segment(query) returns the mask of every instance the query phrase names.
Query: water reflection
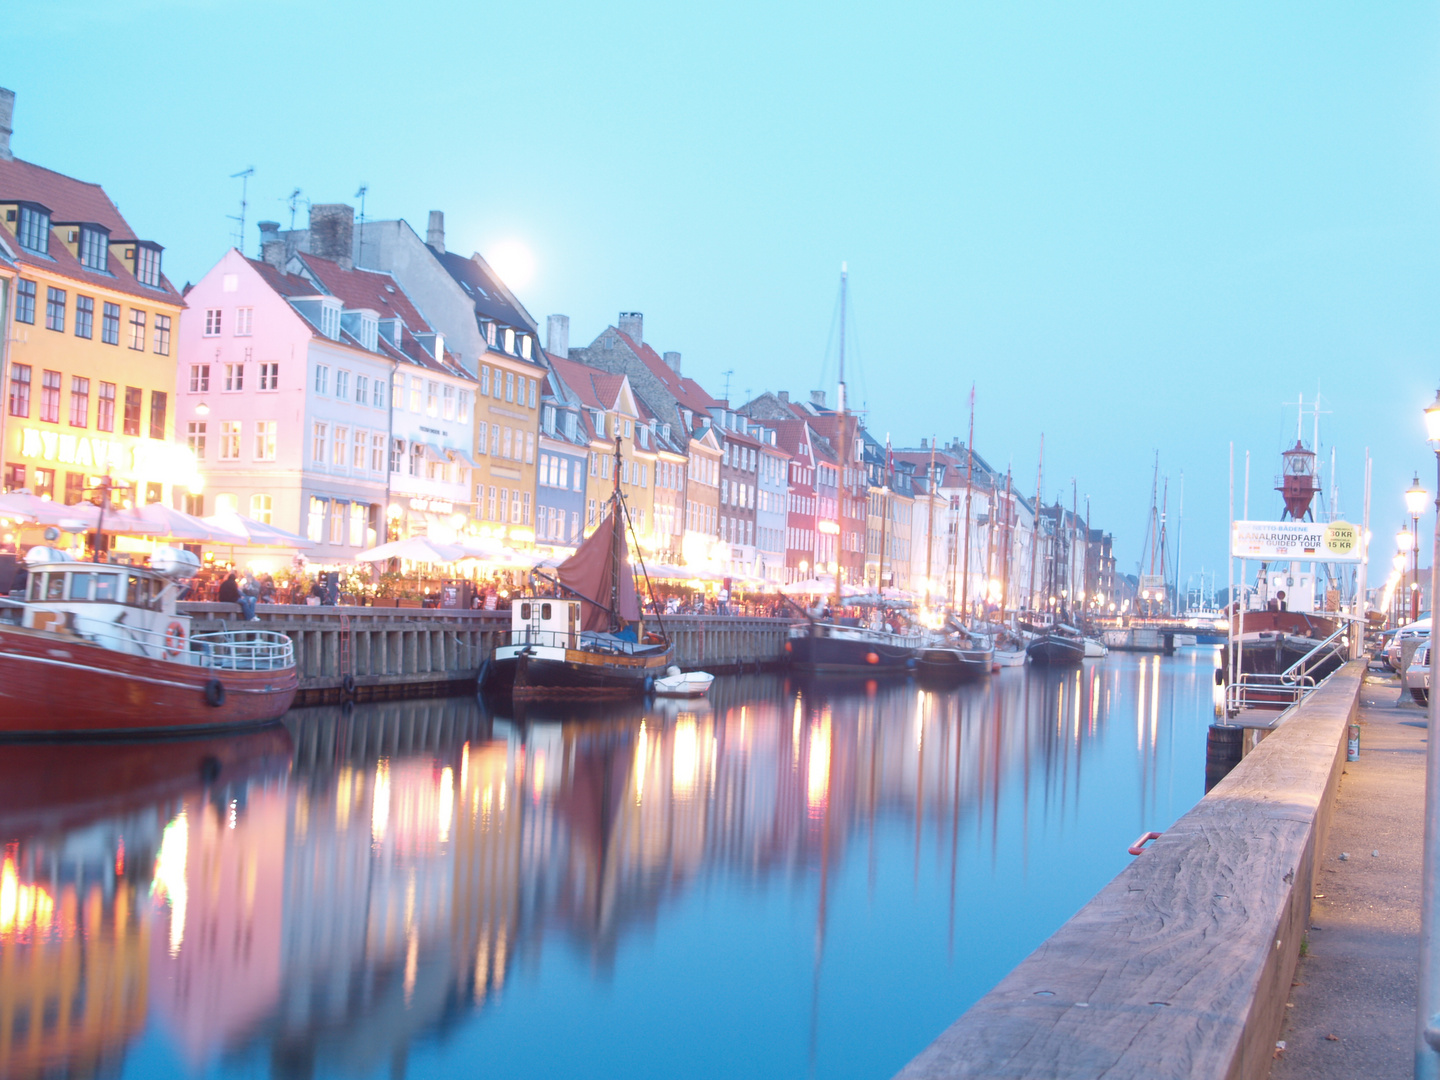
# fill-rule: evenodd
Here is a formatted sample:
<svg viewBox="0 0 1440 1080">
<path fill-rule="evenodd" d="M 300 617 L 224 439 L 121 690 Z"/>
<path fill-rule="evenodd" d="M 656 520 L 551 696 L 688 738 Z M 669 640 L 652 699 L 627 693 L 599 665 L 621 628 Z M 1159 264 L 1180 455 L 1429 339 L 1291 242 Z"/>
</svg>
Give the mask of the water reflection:
<svg viewBox="0 0 1440 1080">
<path fill-rule="evenodd" d="M 483 1057 L 491 1073 L 888 1075 L 1124 865 L 1123 844 L 1145 828 L 1162 828 L 1201 795 L 1213 656 L 1176 657 L 1116 658 L 1071 672 L 1015 671 L 948 694 L 905 685 L 842 687 L 759 675 L 717 680 L 708 700 L 493 714 L 468 698 L 298 710 L 280 727 L 236 738 L 90 747 L 0 746 L 0 1075 L 153 1073 L 169 1066 L 248 1075 L 443 1075 Z"/>
</svg>

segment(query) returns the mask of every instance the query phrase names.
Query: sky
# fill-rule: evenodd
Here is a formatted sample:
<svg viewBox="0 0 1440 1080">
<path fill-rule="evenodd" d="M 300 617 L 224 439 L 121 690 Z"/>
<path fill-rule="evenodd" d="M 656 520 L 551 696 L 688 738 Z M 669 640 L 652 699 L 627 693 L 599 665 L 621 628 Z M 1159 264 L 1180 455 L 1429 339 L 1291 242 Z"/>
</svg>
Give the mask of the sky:
<svg viewBox="0 0 1440 1080">
<path fill-rule="evenodd" d="M 516 271 L 516 292 L 534 316 L 569 314 L 572 344 L 589 342 L 623 311 L 643 311 L 647 342 L 682 353 L 685 374 L 738 405 L 760 390 L 835 390 L 834 315 L 841 261 L 848 262 L 851 306 L 847 377 L 872 431 L 904 444 L 966 436 L 968 389 L 976 386 L 975 449 L 1032 493 L 1043 432 L 1045 500 L 1088 497 L 1093 525 L 1113 532 L 1121 571 L 1140 564 L 1157 451 L 1175 536 L 1183 474 L 1183 577 L 1212 571 L 1224 587 L 1230 451 L 1252 454 L 1250 516 L 1278 518 L 1279 453 L 1295 438 L 1298 399 L 1319 400 L 1326 493 L 1333 447 L 1341 516 L 1360 521 L 1365 452 L 1373 456 L 1372 551 L 1388 563 L 1412 474 L 1437 487 L 1421 415 L 1440 384 L 1437 111 L 1440 79 L 1440 9 L 1432 4 L 1051 2 L 568 4 L 242 2 L 234 0 L 49 0 L 10 11 L 0 84 L 16 90 L 15 155 L 103 185 L 141 236 L 165 244 L 165 271 L 178 284 L 197 279 L 234 243 L 243 169 L 253 166 L 243 250 L 257 254 L 259 219 L 290 223 L 290 192 L 318 202 L 350 202 L 364 183 L 368 219 L 404 217 L 423 234 L 428 210 L 445 211 L 448 249 L 486 254 Z"/>
</svg>

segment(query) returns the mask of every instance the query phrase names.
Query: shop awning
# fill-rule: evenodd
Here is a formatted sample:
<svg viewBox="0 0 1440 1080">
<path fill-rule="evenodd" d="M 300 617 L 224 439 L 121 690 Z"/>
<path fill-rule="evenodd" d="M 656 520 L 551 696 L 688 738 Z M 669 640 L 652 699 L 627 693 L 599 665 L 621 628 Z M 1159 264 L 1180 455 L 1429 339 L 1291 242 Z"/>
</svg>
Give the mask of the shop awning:
<svg viewBox="0 0 1440 1080">
<path fill-rule="evenodd" d="M 455 461 L 475 470 L 481 466 L 474 459 L 467 450 L 460 448 L 449 448 L 448 452 Z"/>
<path fill-rule="evenodd" d="M 440 448 L 436 444 L 427 442 L 422 444 L 424 451 L 424 455 L 428 461 L 438 464 L 449 464 L 450 460 Z"/>
</svg>

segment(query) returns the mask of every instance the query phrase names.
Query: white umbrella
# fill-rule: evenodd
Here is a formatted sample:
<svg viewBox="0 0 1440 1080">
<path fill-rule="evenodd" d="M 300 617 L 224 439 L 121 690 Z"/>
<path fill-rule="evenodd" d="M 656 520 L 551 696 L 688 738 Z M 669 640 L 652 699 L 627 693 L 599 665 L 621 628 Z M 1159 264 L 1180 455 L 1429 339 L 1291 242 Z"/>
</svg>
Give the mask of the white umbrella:
<svg viewBox="0 0 1440 1080">
<path fill-rule="evenodd" d="M 163 531 L 159 535 L 190 543 L 214 543 L 243 544 L 248 542 L 248 536 L 159 503 L 151 503 L 141 509 L 138 516 Z"/>
<path fill-rule="evenodd" d="M 450 563 L 466 556 L 464 549 L 458 545 L 437 543 L 422 535 L 383 544 L 358 554 L 355 559 L 362 561 L 379 562 L 394 558 L 421 563 Z"/>
<path fill-rule="evenodd" d="M 232 536 L 220 542 L 233 546 L 290 548 L 295 549 L 312 547 L 314 543 L 306 538 L 238 514 L 233 511 L 224 511 L 201 519 L 207 524 L 227 531 Z"/>
<path fill-rule="evenodd" d="M 101 523 L 101 507 L 85 502 L 68 505 L 41 498 L 24 490 L 0 495 L 0 516 L 25 518 L 38 525 L 62 527 L 68 531 L 94 531 Z M 106 508 L 103 515 L 103 526 L 106 533 L 140 536 L 165 535 L 164 530 L 128 512 L 115 508 Z"/>
</svg>

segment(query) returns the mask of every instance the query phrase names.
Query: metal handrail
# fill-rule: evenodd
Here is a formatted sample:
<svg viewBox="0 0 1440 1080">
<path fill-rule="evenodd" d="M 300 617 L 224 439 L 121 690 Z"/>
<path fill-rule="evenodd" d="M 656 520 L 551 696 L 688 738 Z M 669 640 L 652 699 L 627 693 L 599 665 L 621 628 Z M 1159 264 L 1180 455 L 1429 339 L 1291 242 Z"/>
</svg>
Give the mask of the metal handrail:
<svg viewBox="0 0 1440 1080">
<path fill-rule="evenodd" d="M 1318 685 L 1312 675 L 1291 676 L 1286 673 L 1259 673 L 1247 672 L 1241 674 L 1239 682 L 1227 685 L 1225 691 L 1225 706 L 1228 715 L 1252 704 L 1271 706 L 1287 703 L 1294 706 Z"/>
<path fill-rule="evenodd" d="M 1340 636 L 1347 633 L 1349 627 L 1342 623 L 1334 632 L 1316 645 L 1282 673 L 1282 677 L 1293 676 L 1307 676 L 1309 661 L 1335 642 Z"/>
<path fill-rule="evenodd" d="M 191 636 L 191 656 L 196 657 L 198 665 L 218 669 L 263 671 L 284 669 L 295 665 L 293 641 L 286 635 L 280 632 L 257 630 L 237 630 L 202 633 Z"/>
<path fill-rule="evenodd" d="M 535 629 L 525 627 L 502 632 L 509 635 L 503 644 L 514 646 L 525 645 L 627 654 L 652 651 L 662 643 L 635 642 L 611 637 L 600 637 L 592 632 L 576 632 Z"/>
</svg>

